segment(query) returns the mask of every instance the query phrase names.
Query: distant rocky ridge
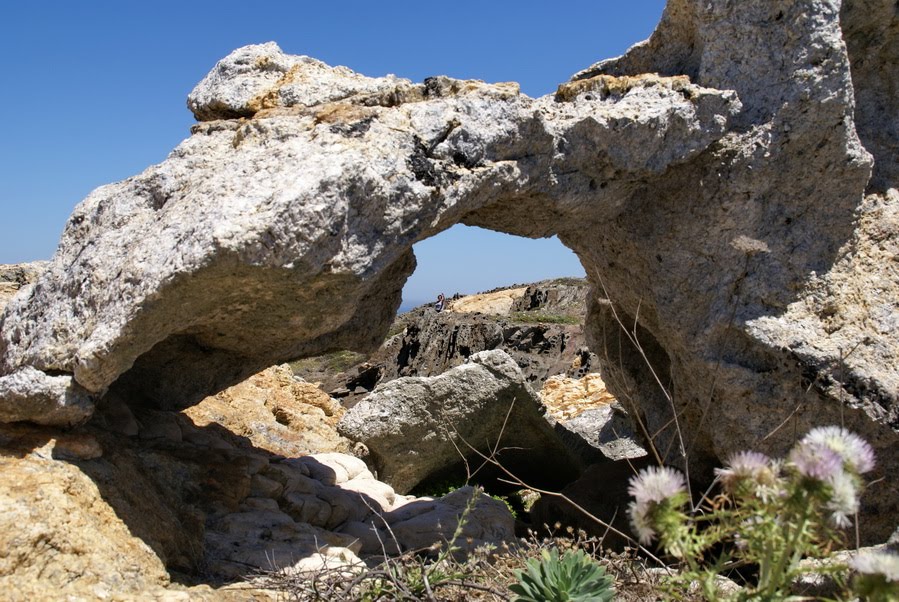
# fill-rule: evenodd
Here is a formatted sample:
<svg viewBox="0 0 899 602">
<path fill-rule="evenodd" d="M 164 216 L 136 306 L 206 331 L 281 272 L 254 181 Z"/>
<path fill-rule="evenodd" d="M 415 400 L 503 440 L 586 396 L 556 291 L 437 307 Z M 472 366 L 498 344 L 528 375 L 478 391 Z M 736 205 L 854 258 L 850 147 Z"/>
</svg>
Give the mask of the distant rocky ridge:
<svg viewBox="0 0 899 602">
<path fill-rule="evenodd" d="M 422 306 L 398 316 L 390 330 L 397 333 L 389 337 L 379 349 L 342 373 L 328 374 L 314 369 L 323 362 L 302 362 L 298 364 L 298 373 L 305 378 L 322 382 L 323 388 L 350 406 L 380 383 L 407 376 L 435 376 L 461 364 L 472 355 L 484 350 L 501 349 L 512 356 L 527 379 L 538 391 L 548 376 L 563 374 L 580 376 L 588 372 L 595 359 L 586 346 L 583 327 L 589 286 L 584 279 L 566 278 L 525 285 L 517 285 L 449 301 L 447 311 L 437 312 L 432 305 Z M 514 291 L 510 298 L 504 294 L 508 291 Z M 490 312 L 471 311 L 480 308 Z"/>
</svg>

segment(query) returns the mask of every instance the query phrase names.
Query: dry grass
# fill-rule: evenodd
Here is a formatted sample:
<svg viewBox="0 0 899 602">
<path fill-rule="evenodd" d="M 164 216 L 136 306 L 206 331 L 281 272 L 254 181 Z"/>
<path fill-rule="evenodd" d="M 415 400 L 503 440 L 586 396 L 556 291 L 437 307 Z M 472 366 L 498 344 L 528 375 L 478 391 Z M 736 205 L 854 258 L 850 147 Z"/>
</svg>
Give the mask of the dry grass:
<svg viewBox="0 0 899 602">
<path fill-rule="evenodd" d="M 479 548 L 462 559 L 435 549 L 409 552 L 357 570 L 324 568 L 317 572 L 296 573 L 289 570 L 276 570 L 264 575 L 265 586 L 282 593 L 288 600 L 304 601 L 347 600 L 466 601 L 505 602 L 516 598 L 508 587 L 517 581 L 517 571 L 523 570 L 528 559 L 540 558 L 543 551 L 555 548 L 561 552 L 582 550 L 606 568 L 607 573 L 615 578 L 616 600 L 627 602 L 642 602 L 660 599 L 664 596 L 661 587 L 668 570 L 662 568 L 651 568 L 634 549 L 619 553 L 603 552 L 601 539 L 568 529 L 547 537 L 539 537 L 535 534 L 499 548 Z M 685 592 L 682 600 L 689 602 L 702 599 Z M 422 575 L 431 575 L 429 580 L 422 580 Z"/>
</svg>

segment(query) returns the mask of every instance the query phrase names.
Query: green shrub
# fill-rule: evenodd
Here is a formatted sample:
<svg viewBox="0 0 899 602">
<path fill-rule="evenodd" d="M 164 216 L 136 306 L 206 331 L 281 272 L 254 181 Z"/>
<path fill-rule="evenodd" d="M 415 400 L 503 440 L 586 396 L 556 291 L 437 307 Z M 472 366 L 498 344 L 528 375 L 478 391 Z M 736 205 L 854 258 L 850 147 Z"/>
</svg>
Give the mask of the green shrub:
<svg viewBox="0 0 899 602">
<path fill-rule="evenodd" d="M 554 548 L 550 550 L 543 550 L 541 558 L 527 560 L 525 571 L 516 572 L 518 582 L 510 586 L 509 590 L 518 595 L 517 602 L 584 602 L 591 601 L 604 602 L 612 600 L 614 595 L 613 578 L 605 574 L 605 569 L 581 550 L 574 551 L 568 550 L 560 557 L 558 550 Z"/>
</svg>

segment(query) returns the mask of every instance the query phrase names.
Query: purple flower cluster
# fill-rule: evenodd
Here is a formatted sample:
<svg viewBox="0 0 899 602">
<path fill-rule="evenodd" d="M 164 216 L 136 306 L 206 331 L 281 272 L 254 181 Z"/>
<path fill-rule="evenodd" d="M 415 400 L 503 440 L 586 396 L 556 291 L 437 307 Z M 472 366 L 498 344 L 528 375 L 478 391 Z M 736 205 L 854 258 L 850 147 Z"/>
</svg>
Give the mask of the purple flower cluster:
<svg viewBox="0 0 899 602">
<path fill-rule="evenodd" d="M 862 480 L 860 475 L 874 469 L 874 452 L 870 445 L 858 436 L 839 426 L 814 428 L 794 446 L 786 461 L 773 459 L 761 453 L 746 451 L 732 455 L 721 469 L 716 469 L 715 474 L 724 491 L 733 497 L 732 504 L 723 507 L 740 521 L 746 518 L 746 509 L 759 515 L 738 525 L 729 525 L 737 532 L 733 537 L 739 547 L 752 539 L 758 521 L 780 520 L 780 513 L 786 513 L 783 525 L 787 528 L 797 499 L 802 506 L 802 516 L 813 516 L 805 510 L 825 509 L 836 526 L 845 527 L 851 524 L 850 517 L 857 513 Z M 690 519 L 682 514 L 681 506 L 687 501 L 685 478 L 680 472 L 668 467 L 649 467 L 631 478 L 628 491 L 633 498 L 628 510 L 631 524 L 641 544 L 648 545 L 662 529 L 667 552 L 676 556 L 685 553 L 683 530 L 678 525 Z M 899 562 L 894 558 L 882 562 Z"/>
<path fill-rule="evenodd" d="M 788 463 L 802 476 L 828 485 L 830 495 L 826 506 L 832 513 L 831 518 L 837 526 L 846 527 L 851 524 L 849 517 L 857 512 L 859 504 L 860 475 L 873 469 L 874 465 L 874 452 L 870 445 L 857 435 L 837 426 L 814 428 L 793 448 L 788 457 Z"/>
<path fill-rule="evenodd" d="M 871 471 L 874 467 L 875 461 L 873 450 L 869 444 L 856 434 L 852 433 L 841 427 L 833 426 L 815 428 L 809 432 L 800 444 L 825 446 L 838 455 L 843 463 L 843 468 L 848 472 L 858 475 Z"/>
</svg>

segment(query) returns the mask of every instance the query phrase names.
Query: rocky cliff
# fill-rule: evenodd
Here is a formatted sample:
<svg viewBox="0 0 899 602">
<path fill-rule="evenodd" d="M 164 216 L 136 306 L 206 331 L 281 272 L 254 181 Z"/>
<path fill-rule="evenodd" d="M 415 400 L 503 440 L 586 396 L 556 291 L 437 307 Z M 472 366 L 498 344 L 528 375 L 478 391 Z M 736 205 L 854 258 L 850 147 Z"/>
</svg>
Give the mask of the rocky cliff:
<svg viewBox="0 0 899 602">
<path fill-rule="evenodd" d="M 711 479 L 711 466 L 736 450 L 752 447 L 780 456 L 800 433 L 817 424 L 841 423 L 873 442 L 880 462 L 860 520 L 863 539 L 883 538 L 893 530 L 899 510 L 897 484 L 885 477 L 898 471 L 899 347 L 897 249 L 899 194 L 896 189 L 897 4 L 883 0 L 671 0 L 651 38 L 620 57 L 594 64 L 545 98 L 529 99 L 514 86 L 435 77 L 419 84 L 396 78 L 370 78 L 305 57 L 287 56 L 272 43 L 241 48 L 219 62 L 188 98 L 199 123 L 165 161 L 123 182 L 101 187 L 74 209 L 54 258 L 33 287 L 13 298 L 0 319 L 0 414 L 3 420 L 69 425 L 86 420 L 112 395 L 140 401 L 146 409 L 184 408 L 270 364 L 340 349 L 371 350 L 385 340 L 403 283 L 414 267 L 411 245 L 460 222 L 529 237 L 557 235 L 583 263 L 593 288 L 585 328 L 611 388 L 643 423 L 659 453 L 700 479 Z"/>
</svg>

